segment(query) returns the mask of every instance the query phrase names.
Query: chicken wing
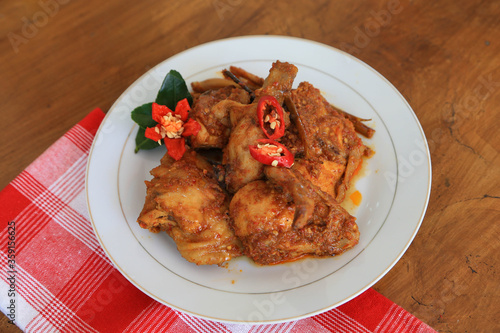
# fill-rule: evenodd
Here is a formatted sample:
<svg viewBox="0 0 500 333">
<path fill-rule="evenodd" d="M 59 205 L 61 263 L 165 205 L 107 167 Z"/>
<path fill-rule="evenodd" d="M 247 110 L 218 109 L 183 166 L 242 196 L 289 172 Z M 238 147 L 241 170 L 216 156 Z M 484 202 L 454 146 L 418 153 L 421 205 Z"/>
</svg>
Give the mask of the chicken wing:
<svg viewBox="0 0 500 333">
<path fill-rule="evenodd" d="M 265 171 L 268 181 L 258 180 L 247 184 L 235 194 L 230 204 L 230 215 L 233 220 L 235 233 L 242 242 L 245 250 L 245 254 L 251 258 L 257 263 L 262 265 L 275 264 L 298 259 L 305 256 L 331 256 L 342 253 L 357 244 L 359 239 L 359 231 L 355 222 L 355 218 L 334 201 L 332 197 L 307 181 L 299 172 L 291 169 L 266 167 Z"/>
<path fill-rule="evenodd" d="M 155 177 L 150 181 L 146 181 L 147 193 L 144 207 L 138 218 L 138 222 L 140 226 L 153 232 L 166 231 L 176 243 L 178 250 L 185 259 L 198 265 L 219 264 L 241 255 L 240 243 L 235 236 L 229 224 L 228 209 L 229 200 L 227 195 L 218 184 L 211 165 L 193 151 L 187 151 L 179 161 L 175 161 L 166 154 L 161 161 L 161 165 L 153 169 L 150 173 Z"/>
</svg>

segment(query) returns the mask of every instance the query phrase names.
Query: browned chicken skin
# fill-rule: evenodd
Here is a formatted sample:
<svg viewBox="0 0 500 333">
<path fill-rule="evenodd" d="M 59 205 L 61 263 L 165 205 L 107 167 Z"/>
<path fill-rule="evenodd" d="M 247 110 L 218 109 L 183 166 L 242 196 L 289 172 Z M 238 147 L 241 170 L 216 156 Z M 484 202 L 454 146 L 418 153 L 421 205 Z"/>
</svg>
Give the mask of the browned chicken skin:
<svg viewBox="0 0 500 333">
<path fill-rule="evenodd" d="M 291 94 L 291 98 L 301 118 L 305 134 L 305 143 L 301 141 L 291 132 L 283 139 L 286 145 L 299 156 L 304 156 L 303 160 L 297 160 L 297 170 L 303 174 L 307 179 L 335 198 L 339 203 L 343 201 L 351 180 L 361 166 L 363 159 L 370 151 L 363 143 L 356 133 L 352 122 L 339 113 L 328 103 L 319 90 L 307 82 L 302 82 Z M 306 157 L 303 151 L 307 148 L 308 152 Z"/>
<path fill-rule="evenodd" d="M 248 104 L 250 101 L 250 95 L 243 89 L 231 85 L 215 90 L 210 90 L 198 96 L 194 101 L 191 113 L 191 118 L 196 119 L 201 126 L 201 129 L 199 133 L 191 138 L 191 144 L 193 148 L 222 148 L 226 145 L 230 135 L 231 127 L 229 116 L 229 111 L 232 104 Z"/>
<path fill-rule="evenodd" d="M 357 244 L 359 239 L 359 231 L 354 218 L 328 195 L 302 177 L 300 173 L 291 169 L 266 167 L 265 171 L 268 181 L 259 180 L 249 183 L 237 192 L 230 203 L 230 215 L 234 224 L 235 233 L 242 242 L 245 250 L 245 254 L 251 258 L 257 263 L 265 265 L 292 261 L 305 256 L 330 256 L 342 253 Z"/>
<path fill-rule="evenodd" d="M 151 173 L 154 177 L 151 181 L 146 182 L 147 194 L 143 209 L 138 219 L 140 226 L 153 232 L 166 231 L 174 240 L 180 253 L 185 259 L 198 265 L 213 264 L 219 264 L 241 255 L 240 244 L 231 229 L 228 214 L 228 208 L 229 198 L 219 186 L 212 170 L 212 166 L 193 151 L 187 151 L 181 160 L 175 161 L 167 154 L 162 158 L 161 165 L 153 169 Z"/>
</svg>

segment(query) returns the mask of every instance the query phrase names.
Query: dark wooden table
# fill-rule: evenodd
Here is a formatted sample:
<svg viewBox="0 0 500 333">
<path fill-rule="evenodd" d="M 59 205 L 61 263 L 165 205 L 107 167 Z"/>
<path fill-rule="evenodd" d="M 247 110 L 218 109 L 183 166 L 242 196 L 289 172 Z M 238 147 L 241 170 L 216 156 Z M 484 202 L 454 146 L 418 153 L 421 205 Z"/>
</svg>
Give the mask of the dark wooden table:
<svg viewBox="0 0 500 333">
<path fill-rule="evenodd" d="M 227 37 L 268 34 L 300 37 L 327 44 L 351 53 L 377 70 L 396 86 L 409 102 L 421 122 L 430 146 L 433 168 L 432 193 L 427 213 L 419 233 L 402 259 L 374 288 L 437 330 L 444 332 L 500 332 L 499 252 L 500 162 L 499 156 L 500 56 L 500 1 L 473 0 L 413 1 L 404 0 L 336 1 L 253 1 L 231 0 L 153 1 L 12 0 L 0 2 L 0 137 L 0 185 L 1 189 L 67 130 L 96 106 L 106 111 L 121 93 L 145 71 L 172 55 L 199 44 Z M 0 325 L 1 332 L 17 331 L 3 316 Z"/>
</svg>

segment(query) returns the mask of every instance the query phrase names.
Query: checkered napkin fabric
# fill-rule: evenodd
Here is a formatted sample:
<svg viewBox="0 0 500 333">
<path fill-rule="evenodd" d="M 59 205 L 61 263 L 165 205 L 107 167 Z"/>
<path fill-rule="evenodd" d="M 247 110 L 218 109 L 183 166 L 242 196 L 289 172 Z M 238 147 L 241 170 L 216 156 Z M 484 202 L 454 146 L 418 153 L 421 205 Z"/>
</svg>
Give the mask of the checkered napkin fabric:
<svg viewBox="0 0 500 333">
<path fill-rule="evenodd" d="M 314 332 L 435 332 L 430 327 L 372 289 L 340 307 L 310 318 L 279 324 L 259 325 L 227 324 L 200 319 L 172 309 L 148 297 L 125 279 L 114 267 L 101 248 L 93 232 L 87 211 L 84 186 L 87 158 L 95 134 L 104 116 L 102 110 L 96 109 L 63 136 L 0 192 L 0 266 L 0 309 L 16 325 L 26 332 Z"/>
</svg>

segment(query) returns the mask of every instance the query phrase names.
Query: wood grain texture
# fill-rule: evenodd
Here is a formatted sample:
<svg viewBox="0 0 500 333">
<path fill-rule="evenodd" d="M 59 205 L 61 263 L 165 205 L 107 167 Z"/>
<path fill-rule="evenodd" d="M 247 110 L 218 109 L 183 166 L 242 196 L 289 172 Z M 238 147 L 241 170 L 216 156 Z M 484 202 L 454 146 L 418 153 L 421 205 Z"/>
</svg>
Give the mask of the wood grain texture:
<svg viewBox="0 0 500 333">
<path fill-rule="evenodd" d="M 499 122 L 500 86 L 500 1 L 473 0 L 411 1 L 407 0 L 329 1 L 257 1 L 220 0 L 164 1 L 100 1 L 14 0 L 0 2 L 0 137 L 0 185 L 1 189 L 72 126 L 96 106 L 106 111 L 125 89 L 148 69 L 174 54 L 202 43 L 229 37 L 266 34 L 296 36 L 327 44 L 351 53 L 377 70 L 396 86 L 412 106 L 426 134 L 432 155 L 433 175 L 431 199 L 421 229 L 405 255 L 374 288 L 440 332 L 500 332 L 500 298 L 498 273 L 500 242 L 499 214 L 500 198 Z M 0 323 L 2 332 L 12 328 L 4 317 Z"/>
</svg>

